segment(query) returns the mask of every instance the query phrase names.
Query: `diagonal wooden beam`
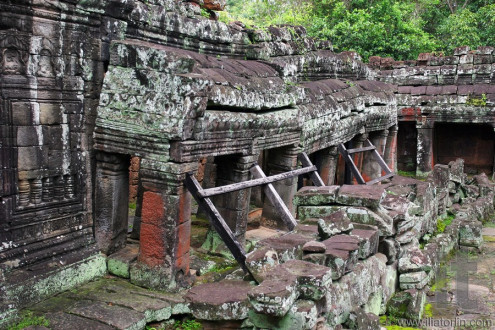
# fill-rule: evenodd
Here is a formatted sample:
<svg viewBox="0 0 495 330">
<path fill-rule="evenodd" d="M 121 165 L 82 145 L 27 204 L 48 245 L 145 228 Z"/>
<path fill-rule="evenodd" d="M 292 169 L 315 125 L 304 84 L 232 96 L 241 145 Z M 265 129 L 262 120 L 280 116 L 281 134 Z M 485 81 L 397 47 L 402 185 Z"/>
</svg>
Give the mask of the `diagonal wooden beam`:
<svg viewBox="0 0 495 330">
<path fill-rule="evenodd" d="M 310 172 L 310 177 L 312 181 L 315 186 L 323 186 L 325 185 L 317 171 L 317 170 Z M 304 167 L 312 167 L 313 165 L 305 152 L 303 152 L 298 155 L 299 160 L 303 166 Z"/>
<path fill-rule="evenodd" d="M 294 218 L 285 204 L 271 183 L 267 183 L 264 188 L 264 192 L 286 225 L 289 231 L 293 230 L 297 224 L 296 220 Z M 262 170 L 256 163 L 250 170 L 251 174 L 256 178 L 266 178 L 266 176 Z"/>
<path fill-rule="evenodd" d="M 199 193 L 202 191 L 202 188 L 192 173 L 187 173 L 185 183 L 189 191 L 200 207 L 202 207 L 206 214 L 212 226 L 220 236 L 225 243 L 227 247 L 231 252 L 238 263 L 246 273 L 250 274 L 254 279 L 254 276 L 248 268 L 245 262 L 246 258 L 244 249 L 239 243 L 221 215 L 209 198 L 202 198 Z"/>
<path fill-rule="evenodd" d="M 344 145 L 345 144 L 340 143 L 338 146 L 338 149 L 342 156 L 343 156 L 344 160 L 349 167 L 352 173 L 356 179 L 359 185 L 360 184 L 365 184 L 365 181 L 355 164 L 352 158 L 347 151 L 347 150 Z"/>
</svg>

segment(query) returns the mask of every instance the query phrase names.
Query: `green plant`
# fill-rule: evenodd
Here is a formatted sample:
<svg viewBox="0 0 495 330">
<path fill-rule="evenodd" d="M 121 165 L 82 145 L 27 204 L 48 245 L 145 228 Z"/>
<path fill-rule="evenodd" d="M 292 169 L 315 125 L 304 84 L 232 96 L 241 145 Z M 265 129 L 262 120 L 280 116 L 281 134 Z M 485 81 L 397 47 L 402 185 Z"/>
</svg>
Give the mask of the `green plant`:
<svg viewBox="0 0 495 330">
<path fill-rule="evenodd" d="M 193 319 L 185 319 L 187 320 L 180 321 L 176 321 L 174 325 L 174 329 L 188 330 L 192 330 L 201 329 L 201 323 Z"/>
<path fill-rule="evenodd" d="M 487 99 L 486 94 L 482 94 L 480 98 L 472 97 L 474 96 L 469 95 L 467 100 L 466 103 L 467 105 L 483 107 L 486 106 L 487 102 Z"/>
<path fill-rule="evenodd" d="M 443 219 L 439 218 L 437 221 L 437 226 L 435 234 L 443 233 L 444 232 L 446 227 L 450 225 L 455 217 L 454 215 L 450 215 Z"/>
<path fill-rule="evenodd" d="M 135 210 L 136 208 L 136 202 L 132 202 L 130 203 L 129 204 L 129 209 L 131 209 Z"/>
<path fill-rule="evenodd" d="M 32 311 L 27 311 L 21 314 L 21 320 L 16 324 L 8 328 L 10 330 L 20 330 L 30 326 L 41 326 L 48 327 L 49 325 L 49 321 L 43 316 L 35 316 Z"/>
<path fill-rule="evenodd" d="M 210 12 L 206 9 L 205 8 L 201 8 L 201 12 L 200 14 L 201 16 L 209 19 L 210 17 Z"/>
</svg>

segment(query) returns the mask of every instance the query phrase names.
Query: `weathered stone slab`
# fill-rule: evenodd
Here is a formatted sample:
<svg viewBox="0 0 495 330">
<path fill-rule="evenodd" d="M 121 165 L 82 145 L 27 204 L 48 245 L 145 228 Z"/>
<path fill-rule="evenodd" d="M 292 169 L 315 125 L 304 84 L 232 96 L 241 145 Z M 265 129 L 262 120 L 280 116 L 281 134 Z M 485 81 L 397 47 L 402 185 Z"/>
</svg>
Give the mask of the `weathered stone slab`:
<svg viewBox="0 0 495 330">
<path fill-rule="evenodd" d="M 385 196 L 385 188 L 380 185 L 343 185 L 338 192 L 337 203 L 344 205 L 348 205 L 362 207 L 367 207 L 372 210 L 376 210 Z"/>
<path fill-rule="evenodd" d="M 405 249 L 403 254 L 399 260 L 398 267 L 399 272 L 401 273 L 416 272 L 423 271 L 427 272 L 431 271 L 432 267 L 432 263 L 429 259 L 428 255 L 424 254 L 422 250 L 415 246 Z"/>
<path fill-rule="evenodd" d="M 305 300 L 297 300 L 287 314 L 282 317 L 276 317 L 264 314 L 257 313 L 253 311 L 249 311 L 249 320 L 251 324 L 257 328 L 264 329 L 312 329 L 316 326 L 318 314 L 316 305 L 313 301 Z"/>
<path fill-rule="evenodd" d="M 370 225 L 376 226 L 379 231 L 379 236 L 391 236 L 396 233 L 393 224 L 393 218 L 386 213 L 388 212 L 380 207 L 380 215 L 364 207 L 347 207 L 346 210 L 347 215 L 352 222 Z"/>
<path fill-rule="evenodd" d="M 354 229 L 353 229 L 350 234 L 355 237 L 359 238 L 359 242 L 358 259 L 365 259 L 370 256 L 378 252 L 379 241 L 379 237 L 378 230 Z"/>
<path fill-rule="evenodd" d="M 319 237 L 318 228 L 317 224 L 314 224 L 298 223 L 295 228 L 294 227 L 293 233 L 301 235 L 307 237 L 311 239 L 318 239 Z"/>
<path fill-rule="evenodd" d="M 317 241 L 311 241 L 304 244 L 302 249 L 305 254 L 308 253 L 324 253 L 326 249 L 326 245 L 321 242 Z"/>
<path fill-rule="evenodd" d="M 323 186 L 319 187 L 311 186 L 307 186 L 300 189 L 295 195 L 293 200 L 294 206 L 303 206 L 301 205 L 310 206 L 319 206 L 330 205 L 334 203 L 339 190 L 340 186 Z"/>
<path fill-rule="evenodd" d="M 80 301 L 68 310 L 69 313 L 86 318 L 98 321 L 113 327 L 124 329 L 136 329 L 136 330 L 144 328 L 146 324 L 146 319 L 144 314 L 133 310 L 116 305 L 111 305 L 103 302 L 91 301 Z"/>
<path fill-rule="evenodd" d="M 353 310 L 350 314 L 346 324 L 349 329 L 368 330 L 374 330 L 380 328 L 380 321 L 378 316 L 372 313 L 368 313 L 361 309 L 362 308 L 358 308 Z"/>
<path fill-rule="evenodd" d="M 194 287 L 186 294 L 185 298 L 190 304 L 190 310 L 194 317 L 198 319 L 211 320 L 241 320 L 247 317 L 250 306 L 248 300 L 248 293 L 254 288 L 249 282 L 241 281 L 224 281 L 219 282 L 202 284 Z"/>
<path fill-rule="evenodd" d="M 400 287 L 402 290 L 413 289 L 421 289 L 427 284 L 429 279 L 428 274 L 424 271 L 419 271 L 417 272 L 412 272 L 401 274 L 399 275 L 399 279 Z"/>
<path fill-rule="evenodd" d="M 256 312 L 269 315 L 281 317 L 287 314 L 299 295 L 299 291 L 297 287 L 297 277 L 292 275 L 285 275 L 277 278 L 263 281 L 260 285 L 254 288 L 248 293 L 249 301 Z"/>
<path fill-rule="evenodd" d="M 139 245 L 135 244 L 130 244 L 125 247 L 117 252 L 107 257 L 107 264 L 109 273 L 124 278 L 130 278 L 130 264 L 136 260 L 139 252 Z"/>
<path fill-rule="evenodd" d="M 390 299 L 387 305 L 387 313 L 396 317 L 407 319 L 414 319 L 418 320 L 422 318 L 425 304 L 426 300 L 426 295 L 424 291 L 420 291 L 413 289 L 409 289 L 409 290 L 398 292 Z"/>
<path fill-rule="evenodd" d="M 246 264 L 250 271 L 251 271 L 258 281 L 264 278 L 265 274 L 271 270 L 279 264 L 278 255 L 276 251 L 267 246 L 265 246 L 254 250 L 246 256 Z"/>
<path fill-rule="evenodd" d="M 460 223 L 459 232 L 459 245 L 479 248 L 483 244 L 482 231 L 482 222 L 475 220 L 464 220 Z"/>
<path fill-rule="evenodd" d="M 104 330 L 110 330 L 115 328 L 111 326 L 98 321 L 79 316 L 61 312 L 54 313 L 48 313 L 43 316 L 48 320 L 50 329 L 58 330 L 71 329 L 79 329 L 83 324 L 86 329 Z"/>
<path fill-rule="evenodd" d="M 276 251 L 278 255 L 279 261 L 285 261 L 293 259 L 300 259 L 302 256 L 302 246 L 308 241 L 307 237 L 297 234 L 290 233 L 282 236 L 270 238 L 259 241 L 256 246 L 259 247 L 268 247 Z"/>
<path fill-rule="evenodd" d="M 338 234 L 351 232 L 350 231 L 354 228 L 350 220 L 347 216 L 345 210 L 340 210 L 333 213 L 328 216 L 318 219 L 318 230 L 319 234 L 322 239 L 325 239 Z"/>
</svg>

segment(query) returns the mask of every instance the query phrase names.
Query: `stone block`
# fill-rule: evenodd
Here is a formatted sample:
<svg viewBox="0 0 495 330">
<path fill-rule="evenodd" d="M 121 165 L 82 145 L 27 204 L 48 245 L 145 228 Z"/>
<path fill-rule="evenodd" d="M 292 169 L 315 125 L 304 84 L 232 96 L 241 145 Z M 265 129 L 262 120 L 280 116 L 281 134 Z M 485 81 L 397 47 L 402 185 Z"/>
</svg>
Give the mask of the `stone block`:
<svg viewBox="0 0 495 330">
<path fill-rule="evenodd" d="M 278 317 L 257 313 L 253 311 L 249 311 L 249 320 L 256 328 L 265 329 L 314 329 L 317 323 L 318 311 L 316 305 L 313 301 L 305 300 L 297 300 L 287 314 L 282 317 Z"/>
<path fill-rule="evenodd" d="M 203 284 L 195 286 L 184 296 L 185 300 L 189 303 L 189 307 L 190 311 L 195 318 L 202 320 L 241 320 L 247 318 L 250 307 L 248 299 L 248 293 L 254 288 L 249 282 L 243 281 L 237 281 L 225 280 L 220 282 Z"/>
<path fill-rule="evenodd" d="M 298 206 L 297 209 L 297 218 L 302 221 L 307 219 L 314 218 L 319 218 L 327 216 L 339 210 L 342 207 L 336 206 Z"/>
<path fill-rule="evenodd" d="M 18 153 L 17 160 L 17 166 L 19 171 L 26 171 L 39 169 L 46 166 L 46 162 L 48 158 L 48 149 L 41 147 L 30 146 L 28 147 L 21 147 L 17 148 Z"/>
<path fill-rule="evenodd" d="M 20 147 L 38 146 L 43 144 L 42 139 L 43 136 L 41 126 L 19 126 L 16 130 L 16 145 Z"/>
<path fill-rule="evenodd" d="M 380 240 L 380 241 L 378 249 L 379 252 L 384 254 L 387 258 L 387 264 L 391 264 L 395 262 L 398 258 L 398 255 L 400 246 L 398 242 L 393 238 L 384 238 Z"/>
<path fill-rule="evenodd" d="M 372 313 L 366 313 L 362 308 L 358 308 L 353 310 L 350 314 L 348 319 L 345 324 L 350 329 L 367 330 L 371 330 L 380 329 L 380 321 L 378 316 Z"/>
<path fill-rule="evenodd" d="M 294 206 L 307 205 L 317 206 L 324 205 L 329 205 L 334 203 L 340 186 L 323 186 L 321 187 L 307 186 L 302 188 L 298 191 L 294 197 L 293 202 Z"/>
<path fill-rule="evenodd" d="M 404 291 L 398 292 L 390 299 L 387 305 L 387 314 L 396 318 L 411 319 L 420 320 L 423 315 L 424 307 L 426 300 L 426 293 L 422 290 L 409 289 Z"/>
<path fill-rule="evenodd" d="M 399 260 L 398 267 L 399 272 L 402 273 L 417 272 L 421 271 L 430 272 L 432 268 L 432 263 L 429 259 L 428 255 L 424 254 L 422 250 L 415 246 L 413 246 L 405 250 L 403 254 Z"/>
<path fill-rule="evenodd" d="M 22 126 L 39 125 L 39 107 L 38 103 L 22 102 L 12 102 L 11 104 L 12 120 L 12 124 L 18 126 Z"/>
<path fill-rule="evenodd" d="M 354 228 L 350 220 L 347 216 L 345 210 L 340 210 L 333 213 L 328 216 L 318 219 L 318 230 L 319 234 L 322 239 L 325 239 L 338 234 L 351 232 L 350 231 Z"/>
<path fill-rule="evenodd" d="M 376 254 L 378 251 L 379 241 L 379 237 L 378 230 L 357 229 L 353 229 L 350 234 L 355 237 L 359 238 L 359 242 L 358 259 L 365 259 L 372 255 Z"/>
<path fill-rule="evenodd" d="M 40 103 L 39 108 L 39 112 L 40 124 L 47 125 L 60 124 L 65 123 L 65 121 L 63 113 L 63 109 L 60 104 Z"/>
<path fill-rule="evenodd" d="M 319 238 L 318 227 L 316 224 L 306 224 L 298 223 L 295 228 L 294 227 L 293 233 L 308 237 L 308 239 L 317 239 Z"/>
<path fill-rule="evenodd" d="M 278 266 L 267 275 L 267 279 L 275 279 L 281 276 L 282 273 L 286 273 L 297 278 L 297 287 L 299 291 L 299 297 L 310 300 L 317 301 L 323 297 L 326 293 L 328 288 L 332 282 L 332 273 L 330 268 L 321 265 L 317 265 L 303 260 L 291 260 Z"/>
<path fill-rule="evenodd" d="M 399 279 L 400 287 L 402 290 L 413 289 L 419 289 L 417 290 L 424 288 L 428 282 L 429 278 L 427 273 L 424 271 L 419 271 L 417 272 L 412 272 L 401 274 L 399 275 Z"/>
<path fill-rule="evenodd" d="M 279 265 L 279 261 L 277 252 L 269 247 L 265 246 L 254 250 L 246 256 L 246 264 L 249 269 L 253 274 L 258 281 L 260 281 L 265 277 L 267 272 L 268 272 L 278 265 Z"/>
<path fill-rule="evenodd" d="M 385 188 L 380 185 L 343 185 L 338 192 L 337 203 L 345 205 L 355 206 L 360 207 L 367 207 L 373 210 L 377 210 L 381 202 L 385 196 Z"/>
<path fill-rule="evenodd" d="M 263 281 L 261 284 L 251 290 L 248 294 L 249 300 L 254 310 L 258 313 L 281 317 L 287 314 L 295 302 L 299 295 L 299 291 L 297 287 L 297 277 L 286 275 L 277 278 Z"/>
<path fill-rule="evenodd" d="M 387 211 L 383 208 L 380 207 L 380 215 L 364 207 L 349 207 L 345 209 L 348 217 L 354 223 L 358 223 L 368 225 L 376 226 L 379 231 L 379 236 L 391 236 L 395 233 L 394 224 L 393 218 L 387 214 Z"/>
<path fill-rule="evenodd" d="M 279 261 L 285 261 L 293 259 L 301 259 L 302 255 L 302 246 L 309 240 L 307 237 L 297 234 L 290 233 L 279 237 L 275 237 L 264 239 L 258 242 L 256 246 L 259 247 L 268 247 L 276 251 L 278 255 Z"/>
<path fill-rule="evenodd" d="M 460 222 L 459 233 L 459 245 L 462 246 L 474 247 L 479 248 L 483 244 L 482 231 L 482 224 L 480 221 L 467 219 Z"/>
<path fill-rule="evenodd" d="M 108 256 L 107 261 L 107 265 L 109 273 L 119 277 L 126 278 L 130 278 L 130 264 L 137 260 L 137 256 L 139 251 L 139 246 L 135 244 L 132 244 L 125 247 L 112 255 Z"/>
<path fill-rule="evenodd" d="M 310 241 L 304 244 L 302 249 L 305 254 L 308 253 L 324 253 L 326 249 L 326 245 L 321 242 L 317 241 Z"/>
</svg>

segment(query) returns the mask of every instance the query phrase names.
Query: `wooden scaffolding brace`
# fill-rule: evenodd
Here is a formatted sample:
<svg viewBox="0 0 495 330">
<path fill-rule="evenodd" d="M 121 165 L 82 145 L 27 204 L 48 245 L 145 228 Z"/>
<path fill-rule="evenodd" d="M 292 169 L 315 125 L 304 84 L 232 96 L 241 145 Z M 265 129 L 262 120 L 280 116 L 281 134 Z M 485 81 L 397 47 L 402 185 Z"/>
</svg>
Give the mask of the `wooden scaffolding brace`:
<svg viewBox="0 0 495 330">
<path fill-rule="evenodd" d="M 198 204 L 205 212 L 211 224 L 231 252 L 238 263 L 247 274 L 253 275 L 245 263 L 246 257 L 245 251 L 236 239 L 231 230 L 212 202 L 210 197 L 258 186 L 264 186 L 264 191 L 269 200 L 273 205 L 290 231 L 294 229 L 297 223 L 287 207 L 275 189 L 272 183 L 305 174 L 309 174 L 312 181 L 315 186 L 323 186 L 324 184 L 317 171 L 316 166 L 312 164 L 307 155 L 303 152 L 298 157 L 303 167 L 295 170 L 267 177 L 259 166 L 255 164 L 249 169 L 255 179 L 251 180 L 218 187 L 206 189 L 202 188 L 192 172 L 186 174 L 185 185 L 192 195 Z"/>
<path fill-rule="evenodd" d="M 343 157 L 346 163 L 349 167 L 353 175 L 357 179 L 358 184 L 362 184 L 371 185 L 379 182 L 391 177 L 395 175 L 390 169 L 386 163 L 376 149 L 376 148 L 367 138 L 366 142 L 369 145 L 361 148 L 350 149 L 346 149 L 343 143 L 338 145 L 338 149 L 340 153 Z M 385 175 L 375 179 L 366 182 L 359 171 L 352 158 L 351 155 L 357 153 L 366 152 L 371 151 L 374 157 L 380 166 L 385 173 Z"/>
</svg>

